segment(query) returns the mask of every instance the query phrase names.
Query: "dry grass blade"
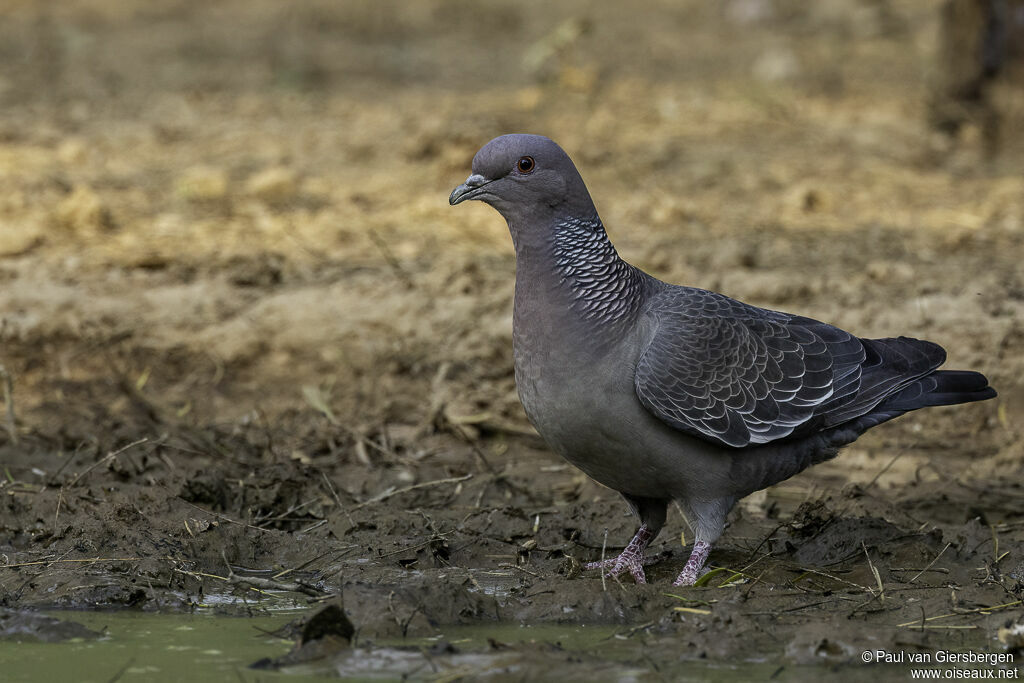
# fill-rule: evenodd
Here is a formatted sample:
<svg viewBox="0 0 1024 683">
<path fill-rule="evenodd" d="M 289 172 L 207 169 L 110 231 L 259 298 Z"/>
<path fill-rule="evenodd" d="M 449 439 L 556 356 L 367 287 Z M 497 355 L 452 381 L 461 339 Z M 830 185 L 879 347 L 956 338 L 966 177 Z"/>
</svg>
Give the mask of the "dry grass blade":
<svg viewBox="0 0 1024 683">
<path fill-rule="evenodd" d="M 222 556 L 229 573 L 226 580 L 230 583 L 259 589 L 263 591 L 271 591 L 271 590 L 302 593 L 312 597 L 319 597 L 328 592 L 300 581 L 284 582 L 278 580 L 255 577 L 246 577 L 236 575 L 226 557 L 222 551 Z"/>
<path fill-rule="evenodd" d="M 886 473 L 895 463 L 899 458 L 903 456 L 907 449 L 904 448 L 899 450 L 896 454 L 870 481 L 864 488 L 867 489 L 872 487 L 882 475 Z"/>
<path fill-rule="evenodd" d="M 404 283 L 407 289 L 415 289 L 416 285 L 415 281 L 409 272 L 404 268 L 387 243 L 373 227 L 368 229 L 367 234 L 397 278 Z"/>
<path fill-rule="evenodd" d="M 196 571 L 184 570 L 176 567 L 172 570 L 176 573 L 191 577 L 192 578 L 198 580 L 201 578 L 208 578 L 230 583 L 229 577 L 222 576 L 200 571 Z M 246 586 L 248 589 L 261 594 L 276 597 L 271 594 L 254 586 Z"/>
<path fill-rule="evenodd" d="M 108 454 L 88 467 L 76 476 L 67 486 L 67 488 L 72 488 L 86 475 L 100 465 L 111 462 L 119 455 L 134 447 L 142 444 L 148 441 L 148 438 L 144 437 Z"/>
<path fill-rule="evenodd" d="M 662 593 L 662 595 L 680 600 L 689 603 L 699 605 L 710 606 L 719 601 L 716 599 L 707 600 L 688 597 L 672 593 Z"/>
<path fill-rule="evenodd" d="M 736 570 L 726 567 L 716 567 L 703 573 L 692 586 L 697 587 L 701 587 L 710 585 L 712 579 L 718 576 L 728 573 L 726 579 L 714 587 L 725 588 L 733 584 L 739 579 L 752 580 L 757 580 L 752 575 L 740 570 Z"/>
<path fill-rule="evenodd" d="M 427 546 L 432 542 L 439 539 L 443 539 L 453 533 L 455 531 L 449 531 L 433 535 L 432 537 L 427 540 L 414 545 L 404 547 L 378 555 L 378 558 L 383 558 L 388 557 L 405 552 L 411 552 Z"/>
<path fill-rule="evenodd" d="M 140 561 L 144 558 L 136 557 L 113 557 L 109 558 L 101 557 L 93 558 L 67 559 L 51 559 L 16 563 L 0 564 L 0 569 L 9 568 L 14 568 L 55 564 L 62 563 L 87 563 L 110 562 L 131 562 Z"/>
<path fill-rule="evenodd" d="M 225 515 L 207 510 L 183 498 L 179 495 L 175 495 L 174 497 L 206 515 L 212 516 L 235 525 L 263 532 L 269 533 L 272 531 L 267 529 L 235 520 Z"/>
<path fill-rule="evenodd" d="M 922 575 L 926 572 L 930 570 L 931 568 L 945 552 L 951 545 L 951 542 L 946 544 L 942 550 L 936 556 L 927 566 L 910 579 L 908 583 L 913 583 Z"/>
<path fill-rule="evenodd" d="M 884 603 L 885 599 L 884 586 L 877 567 L 873 563 L 864 542 L 862 540 L 862 547 L 869 566 L 869 568 L 876 582 L 878 588 L 878 592 L 877 596 L 880 602 Z"/>
<path fill-rule="evenodd" d="M 805 572 L 792 581 L 793 585 L 803 578 L 808 574 L 813 574 L 825 577 L 838 582 L 858 589 L 867 593 L 874 593 L 871 589 L 862 585 L 840 578 L 832 574 L 818 570 L 805 567 L 800 567 L 801 571 Z"/>
<path fill-rule="evenodd" d="M 905 627 L 917 625 L 921 628 L 925 628 L 924 623 L 956 616 L 962 616 L 970 614 L 985 614 L 1023 604 L 1021 599 L 1013 602 L 988 607 L 984 607 L 939 615 L 922 619 L 917 619 L 896 625 L 899 627 Z M 966 626 L 962 628 L 975 628 Z"/>
<path fill-rule="evenodd" d="M 690 613 L 702 615 L 709 615 L 713 612 L 711 610 L 698 608 L 677 606 L 672 609 L 678 612 Z"/>
<path fill-rule="evenodd" d="M 328 404 L 328 398 L 325 393 L 321 388 L 311 385 L 304 385 L 302 388 L 303 397 L 310 406 L 323 414 L 332 425 L 341 426 L 339 421 Z"/>
<path fill-rule="evenodd" d="M 724 573 L 724 572 L 729 571 L 724 567 L 717 567 L 706 572 L 695 581 L 693 585 L 695 587 L 702 587 L 707 586 L 714 577 Z"/>
<path fill-rule="evenodd" d="M 397 495 L 424 488 L 451 483 L 455 483 L 465 481 L 473 477 L 473 474 L 468 474 L 461 477 L 456 477 L 434 480 L 404 487 L 398 489 L 388 490 L 356 505 L 348 509 L 351 512 L 372 504 L 377 503 Z"/>
<path fill-rule="evenodd" d="M 186 570 L 175 567 L 174 572 L 195 578 L 208 578 L 243 587 L 265 595 L 273 595 L 267 591 L 299 593 L 318 599 L 324 596 L 327 592 L 303 582 L 284 582 L 256 577 L 245 577 L 235 574 L 225 559 L 225 563 L 228 569 L 228 576 L 222 576 L 206 572 Z"/>
<path fill-rule="evenodd" d="M 515 564 L 511 563 L 499 563 L 499 568 L 505 568 L 517 570 L 532 576 L 539 578 L 541 578 L 540 574 L 537 573 Z"/>
</svg>

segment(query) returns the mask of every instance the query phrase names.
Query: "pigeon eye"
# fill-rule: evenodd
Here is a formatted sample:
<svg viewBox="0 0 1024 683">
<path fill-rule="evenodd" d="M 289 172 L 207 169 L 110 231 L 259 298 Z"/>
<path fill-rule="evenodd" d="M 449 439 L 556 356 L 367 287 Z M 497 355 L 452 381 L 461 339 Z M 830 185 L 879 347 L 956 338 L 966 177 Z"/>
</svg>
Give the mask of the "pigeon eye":
<svg viewBox="0 0 1024 683">
<path fill-rule="evenodd" d="M 520 172 L 526 174 L 531 173 L 535 167 L 535 163 L 533 158 L 529 156 L 524 156 L 518 160 L 517 167 Z"/>
</svg>

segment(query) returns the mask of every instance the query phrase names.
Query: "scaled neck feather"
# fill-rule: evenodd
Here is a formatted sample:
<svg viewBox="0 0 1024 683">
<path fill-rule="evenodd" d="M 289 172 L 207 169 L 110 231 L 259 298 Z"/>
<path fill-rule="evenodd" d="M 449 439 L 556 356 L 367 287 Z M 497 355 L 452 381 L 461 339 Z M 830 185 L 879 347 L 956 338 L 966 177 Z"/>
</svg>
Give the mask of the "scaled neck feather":
<svg viewBox="0 0 1024 683">
<path fill-rule="evenodd" d="M 566 217 L 554 219 L 550 234 L 545 235 L 545 244 L 532 248 L 517 243 L 518 258 L 525 271 L 524 276 L 538 275 L 522 261 L 541 261 L 532 265 L 542 272 L 546 270 L 557 278 L 551 283 L 554 289 L 566 295 L 569 308 L 579 314 L 583 320 L 599 322 L 605 325 L 628 319 L 639 308 L 645 277 L 643 273 L 621 259 L 608 238 L 601 220 L 596 214 L 586 218 Z"/>
</svg>

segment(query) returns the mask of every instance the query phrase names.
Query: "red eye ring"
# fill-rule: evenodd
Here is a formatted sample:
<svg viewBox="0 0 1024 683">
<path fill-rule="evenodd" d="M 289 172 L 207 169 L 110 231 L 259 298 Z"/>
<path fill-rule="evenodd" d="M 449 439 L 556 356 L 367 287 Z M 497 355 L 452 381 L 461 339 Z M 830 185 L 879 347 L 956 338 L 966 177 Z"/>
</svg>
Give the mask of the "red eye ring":
<svg viewBox="0 0 1024 683">
<path fill-rule="evenodd" d="M 529 156 L 524 156 L 518 160 L 516 166 L 520 173 L 527 174 L 531 173 L 534 170 L 536 166 L 533 158 Z"/>
</svg>

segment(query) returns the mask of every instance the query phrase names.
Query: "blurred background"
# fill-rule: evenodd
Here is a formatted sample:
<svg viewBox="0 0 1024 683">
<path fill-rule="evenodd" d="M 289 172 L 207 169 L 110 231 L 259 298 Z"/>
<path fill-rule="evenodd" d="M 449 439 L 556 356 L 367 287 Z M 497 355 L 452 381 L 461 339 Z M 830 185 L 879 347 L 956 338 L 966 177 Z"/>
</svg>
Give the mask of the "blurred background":
<svg viewBox="0 0 1024 683">
<path fill-rule="evenodd" d="M 486 205 L 447 206 L 448 192 L 467 177 L 474 152 L 496 134 L 526 132 L 552 136 L 574 158 L 623 257 L 664 279 L 717 290 L 756 304 L 824 319 L 867 337 L 901 334 L 932 339 L 949 349 L 950 366 L 983 370 L 1001 393 L 997 402 L 913 414 L 866 436 L 842 458 L 791 484 L 801 491 L 876 477 L 895 447 L 906 453 L 879 485 L 894 486 L 941 476 L 921 467 L 945 456 L 974 472 L 1020 473 L 1024 377 L 1024 92 L 1019 55 L 1024 18 L 1019 3 L 921 0 L 540 1 L 394 0 L 305 1 L 5 0 L 0 7 L 0 359 L 7 388 L 0 451 L 9 489 L 38 487 L 94 464 L 107 452 L 146 437 L 147 443 L 89 473 L 113 493 L 162 481 L 176 497 L 277 528 L 298 529 L 323 518 L 345 494 L 357 501 L 385 488 L 502 465 L 531 453 L 525 474 L 558 462 L 538 443 L 519 407 L 512 378 L 511 317 L 514 260 L 504 221 Z M 568 500 L 609 494 L 571 470 L 554 470 L 541 481 L 524 475 L 521 490 L 557 489 Z M 256 470 L 297 490 L 267 494 L 222 483 Z M 53 516 L 52 489 L 18 509 L 23 530 Z M 329 473 L 338 491 L 296 514 L 293 507 L 323 482 L 310 466 Z"/>
<path fill-rule="evenodd" d="M 0 10 L 0 294 L 2 361 L 18 377 L 19 411 L 29 422 L 58 379 L 76 384 L 97 370 L 97 349 L 125 354 L 124 371 L 150 375 L 159 394 L 200 421 L 239 418 L 256 407 L 273 412 L 302 402 L 301 384 L 330 378 L 336 411 L 359 422 L 423 420 L 430 405 L 429 382 L 445 362 L 463 400 L 520 418 L 512 392 L 509 314 L 514 262 L 502 220 L 482 204 L 450 210 L 446 194 L 467 175 L 472 154 L 493 135 L 529 131 L 556 138 L 576 160 L 622 253 L 658 276 L 844 324 L 865 335 L 916 334 L 938 338 L 956 362 L 989 371 L 1002 389 L 1017 378 L 995 355 L 1016 340 L 1021 287 L 1024 93 L 1011 49 L 1020 43 L 1022 9 L 1010 2 L 732 0 L 720 3 L 649 1 L 637 6 L 595 2 L 370 1 L 285 3 L 98 0 L 53 3 L 7 0 Z M 90 435 L 102 405 L 83 406 Z M 37 416 L 53 429 L 52 404 Z M 67 423 L 70 439 L 87 437 Z"/>
</svg>

